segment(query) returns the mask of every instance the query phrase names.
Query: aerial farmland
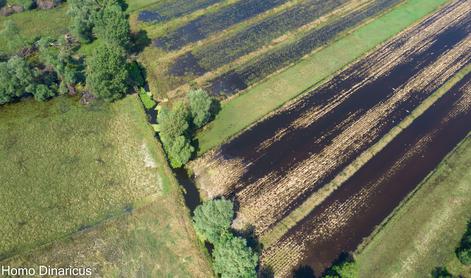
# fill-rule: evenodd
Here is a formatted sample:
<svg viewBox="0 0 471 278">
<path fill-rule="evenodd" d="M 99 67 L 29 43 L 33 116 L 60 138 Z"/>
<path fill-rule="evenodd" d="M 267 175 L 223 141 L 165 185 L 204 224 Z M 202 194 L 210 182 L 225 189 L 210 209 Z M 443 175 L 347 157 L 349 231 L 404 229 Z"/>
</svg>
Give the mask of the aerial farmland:
<svg viewBox="0 0 471 278">
<path fill-rule="evenodd" d="M 0 276 L 10 277 L 372 277 L 471 277 L 471 0 L 89 0 L 0 0 L 0 205 Z"/>
</svg>

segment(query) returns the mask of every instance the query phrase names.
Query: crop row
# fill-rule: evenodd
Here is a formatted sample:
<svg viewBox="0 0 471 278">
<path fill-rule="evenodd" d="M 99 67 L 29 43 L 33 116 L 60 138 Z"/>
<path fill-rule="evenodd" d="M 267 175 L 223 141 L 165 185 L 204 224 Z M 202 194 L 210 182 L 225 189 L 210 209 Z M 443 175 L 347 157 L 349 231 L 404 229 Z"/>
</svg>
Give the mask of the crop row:
<svg viewBox="0 0 471 278">
<path fill-rule="evenodd" d="M 308 0 L 296 6 L 248 27 L 218 42 L 199 48 L 176 59 L 169 69 L 169 73 L 175 76 L 196 75 L 201 75 L 201 72 L 196 72 L 192 70 L 195 68 L 202 68 L 205 72 L 213 70 L 231 62 L 269 43 L 274 39 L 279 37 L 287 32 L 298 28 L 317 19 L 323 15 L 333 10 L 337 7 L 348 1 L 346 0 Z M 197 66 L 193 65 L 189 66 L 184 62 L 187 56 L 191 56 Z"/>
<path fill-rule="evenodd" d="M 198 41 L 207 37 L 211 34 L 224 30 L 233 25 L 244 21 L 285 3 L 289 0 L 267 0 L 263 1 L 257 0 L 242 0 L 233 4 L 212 14 L 204 15 L 165 35 L 156 39 L 153 44 L 168 51 L 176 50 L 179 49 L 187 44 Z"/>
<path fill-rule="evenodd" d="M 216 95 L 231 95 L 264 78 L 282 68 L 298 60 L 315 49 L 327 43 L 343 32 L 362 22 L 369 17 L 373 17 L 396 4 L 401 0 L 380 0 L 364 9 L 349 14 L 321 28 L 312 30 L 300 39 L 290 44 L 285 46 L 246 64 L 235 70 L 226 73 L 209 82 L 209 87 L 211 92 Z"/>
<path fill-rule="evenodd" d="M 140 11 L 138 18 L 139 21 L 146 22 L 158 23 L 162 22 L 185 15 L 189 14 L 197 10 L 202 9 L 221 1 L 222 0 L 168 0 L 159 4 L 150 10 Z"/>
</svg>

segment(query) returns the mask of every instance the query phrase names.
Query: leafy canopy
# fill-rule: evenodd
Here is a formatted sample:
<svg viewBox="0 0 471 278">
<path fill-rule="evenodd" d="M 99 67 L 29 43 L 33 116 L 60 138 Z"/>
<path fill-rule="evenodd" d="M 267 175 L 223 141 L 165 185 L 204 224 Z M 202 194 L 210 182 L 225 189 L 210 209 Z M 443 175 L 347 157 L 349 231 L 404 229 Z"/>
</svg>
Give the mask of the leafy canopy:
<svg viewBox="0 0 471 278">
<path fill-rule="evenodd" d="M 245 239 L 228 234 L 226 234 L 220 243 L 216 244 L 212 255 L 214 260 L 213 267 L 216 273 L 220 274 L 224 278 L 242 278 L 257 277 L 256 272 L 256 268 L 258 261 L 258 255 L 249 247 L 248 247 Z"/>
<path fill-rule="evenodd" d="M 220 241 L 223 234 L 227 232 L 233 219 L 234 215 L 233 208 L 233 204 L 230 200 L 222 199 L 212 200 L 205 202 L 199 206 L 195 210 L 193 219 L 195 228 L 199 235 L 206 239 L 212 243 L 216 243 Z"/>
<path fill-rule="evenodd" d="M 212 99 L 209 94 L 205 91 L 201 89 L 191 90 L 188 94 L 189 103 L 191 115 L 193 120 L 193 123 L 197 129 L 205 125 L 209 120 L 211 116 L 211 109 Z"/>
<path fill-rule="evenodd" d="M 130 41 L 130 27 L 126 15 L 119 4 L 113 1 L 108 1 L 105 5 L 96 15 L 95 26 L 93 30 L 96 34 L 96 36 L 104 40 L 109 43 L 118 45 L 126 48 Z"/>
<path fill-rule="evenodd" d="M 128 73 L 126 63 L 126 58 L 125 51 L 120 47 L 114 45 L 105 44 L 98 46 L 92 56 L 87 59 L 87 75 L 86 80 L 87 86 L 95 96 L 106 101 L 113 101 L 121 98 L 128 92 Z"/>
<path fill-rule="evenodd" d="M 6 62 L 0 62 L 0 105 L 11 101 L 15 98 L 23 96 L 26 93 L 31 93 L 31 94 L 35 92 L 35 86 L 34 73 L 27 63 L 22 57 L 14 56 Z"/>
</svg>

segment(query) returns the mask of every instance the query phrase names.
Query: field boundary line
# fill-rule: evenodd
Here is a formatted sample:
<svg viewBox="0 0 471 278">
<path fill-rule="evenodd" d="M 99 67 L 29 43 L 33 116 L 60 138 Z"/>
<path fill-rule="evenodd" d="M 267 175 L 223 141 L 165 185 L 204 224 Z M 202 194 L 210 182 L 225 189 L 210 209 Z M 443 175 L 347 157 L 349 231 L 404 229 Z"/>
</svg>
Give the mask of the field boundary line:
<svg viewBox="0 0 471 278">
<path fill-rule="evenodd" d="M 452 2 L 452 0 L 444 0 L 429 8 L 422 14 L 412 20 L 412 22 L 402 27 L 398 31 L 380 38 L 380 41 L 373 46 L 366 45 L 364 51 L 360 50 L 358 55 L 353 54 L 354 57 L 349 56 L 344 58 L 347 62 L 341 65 L 337 66 L 329 73 L 315 81 L 306 87 L 299 90 L 291 94 L 286 98 L 271 104 L 273 98 L 277 98 L 280 92 L 267 92 L 267 86 L 274 87 L 281 87 L 276 84 L 271 84 L 273 80 L 291 79 L 282 77 L 290 72 L 301 66 L 308 68 L 310 66 L 305 64 L 315 62 L 310 60 L 323 60 L 315 55 L 323 51 L 334 51 L 333 47 L 340 47 L 340 44 L 348 40 L 355 40 L 355 35 L 375 23 L 380 24 L 386 16 L 390 15 L 399 9 L 403 9 L 407 12 L 414 7 L 414 0 L 407 0 L 385 13 L 371 20 L 343 37 L 336 40 L 329 45 L 310 55 L 309 59 L 304 59 L 296 64 L 284 69 L 259 83 L 246 92 L 229 99 L 223 103 L 222 111 L 218 115 L 215 120 L 204 129 L 197 134 L 197 138 L 200 142 L 200 146 L 204 146 L 198 152 L 198 156 L 202 156 L 205 153 L 231 140 L 260 122 L 276 113 L 278 109 L 289 104 L 329 81 L 339 73 L 381 47 L 388 41 L 415 26 L 438 10 Z M 255 101 L 260 107 L 260 98 L 253 97 L 253 95 L 260 95 L 263 97 L 262 101 L 267 102 L 270 110 L 255 108 L 252 111 L 260 111 L 253 118 L 242 122 L 239 115 L 231 115 L 239 109 L 247 109 L 247 102 L 244 98 L 257 98 L 250 101 L 253 106 Z M 228 106 L 233 106 L 236 111 L 225 112 Z M 214 124 L 219 124 L 218 131 L 214 131 Z M 238 123 L 234 123 L 234 119 L 239 119 Z M 230 120 L 229 124 L 223 123 Z M 236 131 L 230 131 L 236 128 Z M 223 117 L 228 119 L 221 119 Z"/>
<path fill-rule="evenodd" d="M 405 118 L 387 133 L 376 143 L 365 151 L 343 170 L 331 181 L 315 192 L 299 206 L 283 219 L 275 226 L 266 233 L 262 235 L 260 239 L 265 247 L 269 246 L 283 236 L 289 229 L 293 227 L 319 205 L 336 190 L 341 187 L 343 183 L 351 177 L 371 159 L 381 151 L 405 129 L 409 127 L 412 123 L 426 111 L 455 85 L 464 78 L 467 74 L 471 73 L 471 64 L 468 64 L 453 76 L 431 95 L 427 98 Z"/>
</svg>

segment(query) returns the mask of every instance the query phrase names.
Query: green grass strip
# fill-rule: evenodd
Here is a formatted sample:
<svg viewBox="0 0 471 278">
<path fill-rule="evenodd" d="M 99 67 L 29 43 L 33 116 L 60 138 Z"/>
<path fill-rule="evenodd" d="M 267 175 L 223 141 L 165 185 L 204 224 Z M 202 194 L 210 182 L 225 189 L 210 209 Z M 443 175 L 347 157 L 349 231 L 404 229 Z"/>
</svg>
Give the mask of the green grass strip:
<svg viewBox="0 0 471 278">
<path fill-rule="evenodd" d="M 375 144 L 366 150 L 331 181 L 314 194 L 313 194 L 302 204 L 293 211 L 271 230 L 263 235 L 260 240 L 266 248 L 283 236 L 289 229 L 295 225 L 305 217 L 346 181 L 351 177 L 372 158 L 382 150 L 405 129 L 411 125 L 413 121 L 422 115 L 426 111 L 439 99 L 468 74 L 471 72 L 471 64 L 461 70 L 441 87 L 425 100 L 405 118 L 397 125 L 386 134 Z"/>
<path fill-rule="evenodd" d="M 351 33 L 329 45 L 284 71 L 271 77 L 265 81 L 223 104 L 222 109 L 214 121 L 205 129 L 197 135 L 200 146 L 199 155 L 221 144 L 272 111 L 278 108 L 288 101 L 312 88 L 327 78 L 359 58 L 379 44 L 391 38 L 406 28 L 442 6 L 449 0 L 408 0 L 403 4 L 383 15 L 360 27 Z"/>
</svg>

